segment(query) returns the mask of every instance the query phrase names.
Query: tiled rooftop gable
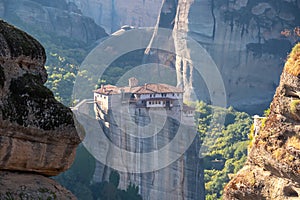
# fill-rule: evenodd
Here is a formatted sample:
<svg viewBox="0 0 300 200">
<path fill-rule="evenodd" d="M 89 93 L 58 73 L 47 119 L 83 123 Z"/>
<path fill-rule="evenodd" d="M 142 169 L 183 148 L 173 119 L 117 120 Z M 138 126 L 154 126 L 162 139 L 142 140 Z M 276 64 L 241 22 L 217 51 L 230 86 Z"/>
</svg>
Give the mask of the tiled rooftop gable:
<svg viewBox="0 0 300 200">
<path fill-rule="evenodd" d="M 145 94 L 164 93 L 183 93 L 183 90 L 179 88 L 166 84 L 161 84 L 149 83 L 151 84 L 146 84 L 142 86 L 130 87 L 129 86 L 123 87 L 119 87 L 111 85 L 105 85 L 95 91 L 96 93 L 109 95 L 112 94 L 120 94 L 122 89 L 125 93 L 141 94 Z"/>
<path fill-rule="evenodd" d="M 145 94 L 162 93 L 182 93 L 184 92 L 180 89 L 176 87 L 170 85 L 164 84 L 144 84 L 146 85 L 136 87 L 133 89 L 136 89 L 132 91 L 132 93 L 141 94 Z"/>
</svg>

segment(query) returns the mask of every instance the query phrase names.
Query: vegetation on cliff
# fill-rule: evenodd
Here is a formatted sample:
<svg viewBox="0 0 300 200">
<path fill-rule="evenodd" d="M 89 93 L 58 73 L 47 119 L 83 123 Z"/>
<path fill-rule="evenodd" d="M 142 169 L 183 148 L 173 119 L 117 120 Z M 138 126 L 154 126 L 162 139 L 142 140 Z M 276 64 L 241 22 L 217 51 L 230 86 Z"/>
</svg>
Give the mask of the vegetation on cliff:
<svg viewBox="0 0 300 200">
<path fill-rule="evenodd" d="M 300 74 L 300 43 L 299 43 L 293 47 L 292 51 L 289 55 L 288 59 L 285 65 L 285 71 L 286 71 L 291 74 L 295 76 L 299 76 Z"/>
<path fill-rule="evenodd" d="M 78 199 L 87 200 L 103 200 L 107 199 L 112 200 L 142 200 L 142 197 L 138 194 L 139 188 L 133 184 L 129 185 L 126 190 L 122 190 L 118 188 L 119 184 L 120 175 L 116 171 L 112 171 L 109 177 L 109 181 L 105 181 L 100 183 L 93 183 L 92 180 L 95 168 L 95 160 L 93 156 L 81 145 L 77 150 L 77 155 L 76 159 L 71 168 L 71 169 L 60 175 L 54 178 L 57 181 L 72 192 Z"/>
<path fill-rule="evenodd" d="M 300 195 L 299 191 L 300 175 L 300 159 L 299 155 L 300 147 L 299 125 L 300 119 L 300 111 L 299 102 L 300 96 L 299 92 L 300 88 L 299 65 L 299 50 L 300 44 L 296 44 L 289 56 L 280 79 L 280 83 L 277 89 L 270 107 L 270 113 L 266 120 L 264 125 L 254 139 L 252 147 L 249 152 L 246 164 L 226 186 L 224 190 L 224 199 L 232 200 L 235 199 L 270 199 L 274 200 L 289 199 L 298 199 Z"/>
<path fill-rule="evenodd" d="M 248 136 L 252 122 L 251 118 L 247 113 L 235 111 L 232 107 L 227 109 L 208 105 L 202 102 L 196 102 L 196 119 L 198 122 L 198 132 L 205 150 L 202 154 L 205 172 L 204 182 L 205 180 L 206 200 L 214 200 L 221 199 L 223 189 L 225 185 L 229 180 L 229 176 L 237 172 L 243 165 L 246 159 L 247 153 L 247 147 L 249 143 Z M 215 120 L 225 118 L 225 120 Z"/>
</svg>

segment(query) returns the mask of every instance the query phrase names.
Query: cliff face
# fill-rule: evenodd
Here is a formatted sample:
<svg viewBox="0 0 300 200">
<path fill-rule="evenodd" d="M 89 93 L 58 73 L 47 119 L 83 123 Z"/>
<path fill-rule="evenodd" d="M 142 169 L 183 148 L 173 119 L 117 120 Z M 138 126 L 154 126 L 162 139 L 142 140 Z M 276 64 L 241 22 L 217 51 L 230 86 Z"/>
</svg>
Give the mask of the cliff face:
<svg viewBox="0 0 300 200">
<path fill-rule="evenodd" d="M 87 126 L 85 127 L 89 133 L 83 143 L 88 147 L 91 152 L 97 152 L 97 156 L 101 155 L 100 162 L 97 162 L 94 178 L 95 182 L 107 181 L 111 170 L 110 166 L 114 166 L 113 170 L 118 169 L 120 174 L 120 189 L 126 189 L 130 184 L 134 184 L 139 187 L 139 194 L 145 199 L 176 199 L 181 200 L 185 199 L 189 200 L 200 199 L 204 199 L 205 195 L 204 190 L 204 175 L 198 155 L 199 149 L 199 142 L 197 137 L 187 150 L 177 157 L 178 152 L 181 152 L 187 137 L 195 136 L 195 131 L 192 126 L 184 125 L 170 117 L 166 118 L 160 116 L 159 111 L 151 111 L 151 117 L 163 124 L 162 127 L 152 121 L 149 126 L 149 115 L 144 115 L 147 111 L 143 109 L 136 112 L 129 112 L 126 106 L 122 107 L 115 112 L 108 111 L 108 113 L 104 112 L 95 104 L 96 114 L 99 120 L 93 119 L 85 119 L 84 115 L 79 115 L 78 119 Z M 112 143 L 108 143 L 105 139 L 98 139 L 101 127 L 105 135 Z M 180 140 L 175 139 L 179 127 L 184 130 L 184 138 L 179 135 Z M 177 158 L 160 169 L 161 164 L 173 159 L 175 157 Z M 137 137 L 137 135 L 144 135 L 146 134 L 152 134 L 148 137 Z M 156 156 L 148 155 L 157 151 L 161 152 Z M 123 150 L 120 152 L 115 146 Z M 167 146 L 172 142 L 172 147 Z M 135 155 L 140 152 L 142 155 Z M 135 121 L 131 121 L 134 117 Z M 157 131 L 157 133 L 151 133 Z"/>
<path fill-rule="evenodd" d="M 90 43 L 95 41 L 106 35 L 104 29 L 97 25 L 91 18 L 83 16 L 80 11 L 74 3 L 68 3 L 64 0 L 49 1 L 41 0 L 16 0 L 8 1 L 0 0 L 0 17 L 10 21 L 11 22 L 18 25 L 34 27 L 36 29 L 43 32 L 47 32 L 62 37 L 66 37 L 80 41 L 86 43 Z"/>
<path fill-rule="evenodd" d="M 27 189 L 28 181 L 26 177 L 32 172 L 48 176 L 51 175 L 56 175 L 70 167 L 75 157 L 75 150 L 80 140 L 75 128 L 75 124 L 71 110 L 56 101 L 51 91 L 42 85 L 47 81 L 47 75 L 44 66 L 46 58 L 44 49 L 37 41 L 27 34 L 0 20 L 0 110 L 0 171 L 0 184 L 6 186 L 0 188 L 0 198 L 8 192 L 14 197 L 18 197 L 18 191 L 25 193 L 32 194 L 34 199 L 39 198 L 38 193 L 34 194 L 30 192 L 33 188 L 52 187 L 51 191 L 56 192 L 54 185 L 50 180 L 44 184 L 39 185 L 38 181 L 47 180 L 47 178 L 36 175 L 29 176 L 36 183 L 35 187 L 29 184 Z M 2 170 L 17 171 L 21 173 L 5 172 Z M 27 175 L 22 175 L 22 172 L 27 172 Z M 56 190 L 65 190 L 61 187 Z"/>
<path fill-rule="evenodd" d="M 124 25 L 131 25 L 137 27 L 152 27 L 156 24 L 157 18 L 159 14 L 160 9 L 162 0 L 125 0 L 127 1 L 121 0 L 68 0 L 69 2 L 73 2 L 81 10 L 83 14 L 90 17 L 95 20 L 96 23 L 101 26 L 104 27 L 107 33 L 111 33 L 117 30 Z"/>
<path fill-rule="evenodd" d="M 205 48 L 216 64 L 222 75 L 226 89 L 228 103 L 239 109 L 246 111 L 252 111 L 259 106 L 268 104 L 273 96 L 272 92 L 277 86 L 283 60 L 297 38 L 282 36 L 281 32 L 286 29 L 293 30 L 299 23 L 299 17 L 300 5 L 299 1 L 260 1 L 256 0 L 252 1 L 244 0 L 233 1 L 221 0 L 208 0 L 204 1 L 196 0 L 169 0 L 164 3 L 172 10 L 176 10 L 174 20 L 166 20 L 167 23 L 173 22 L 174 32 L 179 32 L 191 37 Z M 199 85 L 203 85 L 196 76 L 195 67 L 193 61 L 198 58 L 193 57 L 189 51 L 193 51 L 188 45 L 185 40 L 174 38 L 177 51 L 177 55 L 187 55 L 185 59 L 179 56 L 176 59 L 176 65 L 178 80 L 178 84 L 183 85 L 186 92 L 186 99 L 193 99 L 194 91 L 201 99 L 208 100 L 208 94 L 203 92 Z M 171 24 L 160 23 L 161 28 Z M 207 63 L 198 62 L 199 68 Z M 166 19 L 162 10 L 161 18 Z M 186 61 L 191 57 L 191 62 Z"/>
<path fill-rule="evenodd" d="M 300 43 L 294 47 L 284 68 L 278 88 L 270 107 L 270 114 L 266 120 L 265 124 L 253 141 L 253 146 L 250 151 L 246 165 L 242 169 L 230 182 L 226 187 L 224 193 L 224 199 L 270 199 L 274 200 L 285 199 L 298 199 L 300 195 L 300 139 L 300 109 L 299 105 L 300 99 L 300 67 L 299 63 L 300 59 Z"/>
</svg>

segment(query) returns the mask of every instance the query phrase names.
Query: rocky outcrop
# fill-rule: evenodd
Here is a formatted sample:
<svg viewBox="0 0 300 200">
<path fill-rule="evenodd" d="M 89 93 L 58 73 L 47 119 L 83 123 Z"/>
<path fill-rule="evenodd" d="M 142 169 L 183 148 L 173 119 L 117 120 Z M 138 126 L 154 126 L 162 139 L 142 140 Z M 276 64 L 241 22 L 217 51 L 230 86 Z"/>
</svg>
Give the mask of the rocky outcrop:
<svg viewBox="0 0 300 200">
<path fill-rule="evenodd" d="M 155 26 L 160 9 L 162 0 L 125 0 L 127 1 L 121 0 L 67 0 L 73 3 L 81 10 L 83 14 L 90 17 L 95 20 L 96 23 L 101 26 L 105 29 L 107 33 L 111 33 L 118 30 L 121 26 L 125 25 L 129 25 L 137 27 L 151 27 Z M 166 8 L 165 12 L 168 12 Z"/>
<path fill-rule="evenodd" d="M 16 172 L 0 171 L 0 186 L 1 184 L 0 193 L 0 199 L 5 199 L 3 200 L 10 199 L 57 199 L 72 200 L 76 200 L 76 197 L 72 193 L 61 186 L 53 180 L 48 178 L 41 175 L 24 173 Z"/>
<path fill-rule="evenodd" d="M 258 135 L 254 138 L 253 145 L 249 154 L 247 163 L 229 183 L 225 188 L 224 195 L 224 199 L 232 200 L 235 199 L 268 199 L 272 200 L 293 199 L 299 199 L 300 193 L 300 103 L 300 43 L 294 47 L 284 68 L 278 88 L 270 107 L 270 113 Z"/>
<path fill-rule="evenodd" d="M 209 101 L 209 95 L 207 91 L 203 90 L 206 86 L 198 75 L 195 66 L 200 67 L 208 64 L 199 60 L 197 55 L 193 57 L 190 52 L 194 52 L 183 38 L 188 36 L 197 41 L 210 55 L 221 73 L 226 89 L 228 103 L 239 109 L 250 112 L 257 111 L 261 111 L 268 105 L 272 98 L 273 92 L 278 84 L 280 72 L 281 72 L 284 59 L 298 37 L 286 37 L 280 33 L 285 30 L 292 31 L 298 25 L 300 6 L 298 1 L 260 1 L 256 0 L 252 1 L 244 0 L 233 1 L 225 0 L 208 0 L 204 1 L 196 0 L 166 0 L 165 5 L 169 8 L 170 12 L 176 11 L 173 20 L 167 20 L 162 10 L 160 16 L 160 27 L 169 27 L 162 20 L 166 20 L 166 23 L 173 22 L 175 37 L 175 44 L 177 56 L 176 61 L 177 78 L 178 84 L 183 86 L 186 92 L 185 96 L 187 100 L 195 98 L 194 93 L 202 100 Z M 184 34 L 179 36 L 179 41 L 176 37 L 176 33 Z M 187 55 L 184 57 L 179 55 Z"/>
<path fill-rule="evenodd" d="M 47 75 L 44 66 L 46 58 L 44 48 L 33 38 L 24 32 L 19 30 L 3 21 L 0 21 L 0 108 L 0 170 L 20 171 L 37 173 L 49 176 L 56 175 L 64 171 L 70 167 L 75 157 L 75 149 L 81 140 L 75 128 L 75 123 L 71 110 L 55 100 L 52 92 L 43 85 L 47 79 Z M 2 177 L 0 183 L 2 184 Z"/>
<path fill-rule="evenodd" d="M 87 101 L 83 101 L 74 108 L 74 112 L 77 118 L 84 127 L 85 131 L 88 132 L 83 142 L 86 148 L 94 155 L 97 160 L 93 181 L 98 182 L 108 181 L 111 171 L 118 170 L 120 177 L 119 188 L 125 190 L 132 184 L 138 186 L 140 195 L 145 199 L 173 199 L 184 200 L 205 199 L 204 184 L 204 170 L 202 167 L 202 160 L 198 158 L 199 150 L 200 149 L 198 137 L 195 137 L 196 129 L 192 126 L 178 121 L 170 116 L 165 116 L 166 111 L 140 109 L 140 113 L 134 112 L 134 108 L 123 105 L 107 112 L 103 110 L 96 103 L 94 106 L 96 118 L 90 116 L 91 108 Z M 191 140 L 187 148 L 186 144 L 187 140 Z M 151 116 L 151 122 L 149 122 L 149 112 Z"/>
<path fill-rule="evenodd" d="M 131 184 L 139 185 L 139 194 L 145 199 L 165 199 L 192 200 L 196 199 L 201 200 L 205 199 L 204 184 L 204 170 L 201 165 L 201 161 L 198 157 L 199 148 L 199 141 L 197 137 L 186 151 L 174 161 L 169 163 L 165 167 L 151 171 L 146 169 L 150 166 L 159 166 L 159 163 L 173 158 L 183 146 L 182 141 L 187 140 L 184 138 L 179 142 L 173 142 L 173 145 L 179 148 L 166 147 L 169 150 L 161 150 L 174 140 L 180 125 L 185 131 L 185 137 L 195 134 L 194 128 L 180 124 L 178 121 L 171 118 L 167 118 L 165 123 L 159 132 L 152 137 L 144 138 L 135 137 L 132 128 L 126 128 L 130 122 L 126 118 L 121 126 L 111 120 L 105 123 L 109 123 L 109 129 L 103 125 L 105 134 L 113 143 L 122 149 L 131 152 L 145 153 L 156 151 L 160 151 L 159 157 L 149 156 L 148 160 L 144 159 L 147 155 L 129 157 L 123 154 L 120 159 L 109 160 L 119 154 L 111 145 L 105 155 L 108 160 L 109 165 L 119 166 L 124 168 L 127 166 L 126 162 L 132 162 L 137 173 L 132 173 L 130 169 L 119 172 L 120 176 L 120 182 L 119 187 L 124 190 Z M 95 182 L 107 180 L 112 169 L 98 162 L 94 177 Z M 138 120 L 138 124 L 142 124 L 146 121 L 139 116 L 135 116 Z M 97 140 L 92 146 L 97 146 Z M 154 115 L 157 119 L 162 117 Z M 142 131 L 136 132 L 142 135 Z M 104 150 L 98 150 L 99 153 Z M 104 123 L 104 121 L 99 122 Z"/>
<path fill-rule="evenodd" d="M 91 18 L 83 16 L 77 6 L 73 3 L 68 3 L 64 0 L 49 1 L 45 0 L 14 0 L 10 1 L 0 1 L 0 17 L 7 20 L 12 23 L 26 28 L 29 30 L 33 27 L 36 31 L 46 32 L 60 37 L 65 37 L 79 41 L 85 43 L 92 43 L 106 35 L 104 29 L 97 25 Z"/>
</svg>

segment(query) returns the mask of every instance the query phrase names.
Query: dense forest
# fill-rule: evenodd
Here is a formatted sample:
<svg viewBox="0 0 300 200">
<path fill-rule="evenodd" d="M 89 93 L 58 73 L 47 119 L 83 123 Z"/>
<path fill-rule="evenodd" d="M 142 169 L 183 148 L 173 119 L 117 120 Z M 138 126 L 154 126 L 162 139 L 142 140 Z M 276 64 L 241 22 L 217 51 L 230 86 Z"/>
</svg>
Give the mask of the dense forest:
<svg viewBox="0 0 300 200">
<path fill-rule="evenodd" d="M 76 159 L 71 168 L 67 171 L 54 178 L 57 181 L 75 194 L 78 199 L 87 200 L 124 200 L 142 200 L 142 197 L 138 194 L 139 190 L 138 185 L 130 184 L 125 191 L 118 188 L 120 177 L 117 171 L 112 171 L 109 176 L 109 180 L 99 183 L 94 183 L 91 181 L 94 174 L 95 166 L 95 160 L 93 156 L 81 145 L 77 148 L 77 154 Z"/>
<path fill-rule="evenodd" d="M 198 123 L 198 134 L 205 150 L 202 154 L 203 164 L 205 175 L 204 179 L 205 183 L 206 197 L 207 200 L 212 200 L 221 199 L 223 189 L 225 185 L 229 180 L 229 176 L 235 174 L 243 165 L 247 156 L 247 149 L 249 142 L 248 136 L 252 122 L 251 118 L 247 113 L 235 111 L 231 106 L 227 109 L 208 105 L 203 102 L 194 103 L 196 108 L 196 115 L 195 117 Z M 217 120 L 222 118 L 225 120 Z"/>
</svg>

